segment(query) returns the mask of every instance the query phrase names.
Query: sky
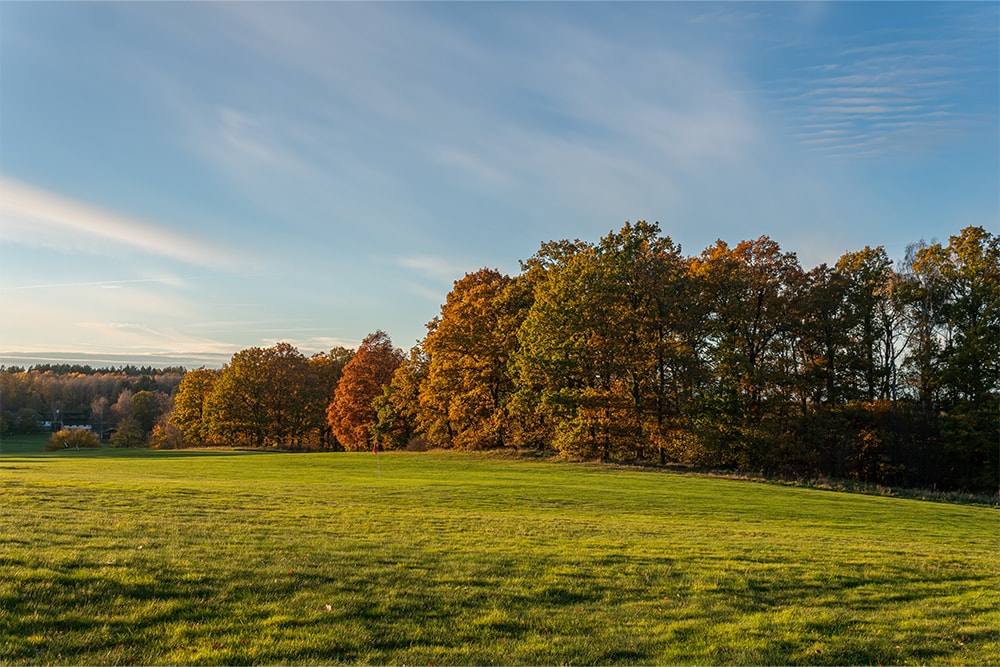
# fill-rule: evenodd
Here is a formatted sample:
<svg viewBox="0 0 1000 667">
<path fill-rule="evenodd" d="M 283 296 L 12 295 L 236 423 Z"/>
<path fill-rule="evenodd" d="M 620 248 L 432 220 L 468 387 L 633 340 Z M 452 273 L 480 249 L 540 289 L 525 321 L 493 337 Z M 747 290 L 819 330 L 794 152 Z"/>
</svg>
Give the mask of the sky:
<svg viewBox="0 0 1000 667">
<path fill-rule="evenodd" d="M 768 234 L 808 269 L 864 247 L 881 245 L 898 261 L 912 241 L 942 241 L 973 224 L 1000 233 L 1000 5 L 994 2 L 786 3 L 575 2 L 275 3 L 0 2 L 0 364 L 57 362 L 220 367 L 238 350 L 287 340 L 306 354 L 357 344 L 369 333 L 382 329 L 404 350 L 422 339 L 456 279 L 485 266 L 513 275 L 545 240 L 596 240 L 629 221 L 655 221 L 689 256 L 721 239 L 731 244 Z"/>
</svg>

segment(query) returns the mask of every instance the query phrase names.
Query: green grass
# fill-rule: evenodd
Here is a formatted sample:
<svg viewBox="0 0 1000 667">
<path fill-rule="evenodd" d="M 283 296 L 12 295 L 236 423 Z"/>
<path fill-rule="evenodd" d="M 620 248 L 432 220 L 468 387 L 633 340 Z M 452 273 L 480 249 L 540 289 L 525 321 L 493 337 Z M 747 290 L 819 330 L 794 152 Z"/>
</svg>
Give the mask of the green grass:
<svg viewBox="0 0 1000 667">
<path fill-rule="evenodd" d="M 43 451 L 51 435 L 48 431 L 44 433 L 6 435 L 0 436 L 0 455 L 21 454 L 39 453 Z"/>
<path fill-rule="evenodd" d="M 724 664 L 997 664 L 1000 660 L 1000 512 L 992 509 L 662 473 L 433 453 L 379 455 L 380 471 L 372 454 L 249 454 L 102 450 L 0 456 L 0 664 L 250 664 L 273 663 L 514 664 L 701 663 Z"/>
</svg>

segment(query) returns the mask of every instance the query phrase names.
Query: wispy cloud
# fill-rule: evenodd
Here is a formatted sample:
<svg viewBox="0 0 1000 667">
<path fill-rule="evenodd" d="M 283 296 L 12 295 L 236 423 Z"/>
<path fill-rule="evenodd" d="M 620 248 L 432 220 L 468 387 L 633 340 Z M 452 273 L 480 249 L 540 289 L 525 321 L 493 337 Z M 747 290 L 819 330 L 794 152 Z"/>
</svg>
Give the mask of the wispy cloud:
<svg viewBox="0 0 1000 667">
<path fill-rule="evenodd" d="M 234 264 L 233 254 L 204 241 L 155 224 L 102 209 L 5 177 L 0 176 L 0 239 L 7 242 L 50 245 L 57 248 L 70 248 L 75 240 L 85 239 L 83 247 L 91 251 L 106 254 L 110 250 L 101 244 L 111 244 L 115 252 L 122 246 L 147 254 L 213 268 L 230 267 Z"/>
<path fill-rule="evenodd" d="M 162 354 L 139 352 L 130 352 L 126 354 L 118 354 L 106 352 L 92 352 L 82 351 L 68 352 L 61 350 L 40 349 L 35 351 L 0 351 L 0 363 L 8 365 L 29 366 L 36 364 L 64 363 L 69 364 L 86 364 L 97 367 L 134 365 L 160 367 L 182 366 L 190 369 L 202 366 L 210 368 L 219 368 L 231 358 L 233 352 L 227 351 L 200 353 L 196 352 L 177 354 Z"/>
<path fill-rule="evenodd" d="M 271 346 L 281 342 L 286 342 L 297 348 L 302 355 L 309 356 L 318 353 L 325 353 L 336 347 L 342 347 L 350 349 L 356 349 L 362 341 L 350 339 L 326 336 L 304 337 L 285 336 L 276 338 L 266 338 L 261 341 L 262 346 Z"/>
<path fill-rule="evenodd" d="M 452 283 L 468 272 L 477 270 L 480 266 L 470 266 L 469 261 L 461 261 L 431 256 L 411 256 L 394 259 L 394 264 L 404 270 L 400 283 L 405 291 L 426 301 L 438 304 L 443 303 Z"/>
<path fill-rule="evenodd" d="M 356 338 L 377 327 L 418 337 L 456 279 L 485 265 L 512 272 L 548 238 L 598 238 L 627 219 L 660 220 L 665 231 L 694 254 L 720 236 L 733 242 L 767 233 L 792 250 L 861 247 L 884 220 L 940 225 L 944 208 L 960 209 L 994 173 L 996 137 L 996 5 L 970 12 L 966 4 L 809 3 L 707 5 L 682 3 L 89 3 L 67 5 L 60 32 L 28 2 L 5 24 L 5 34 L 23 31 L 37 47 L 26 51 L 9 41 L 14 80 L 51 91 L 45 105 L 24 94 L 4 97 L 6 175 L 37 178 L 34 185 L 0 181 L 0 238 L 21 244 L 3 258 L 4 306 L 19 316 L 0 319 L 0 339 L 149 351 L 171 327 L 195 350 L 223 339 L 239 348 L 291 334 L 304 346 L 327 347 L 321 336 Z M 960 143 L 978 139 L 976 150 L 933 153 L 925 173 L 951 182 L 941 197 L 913 179 L 908 160 L 860 163 L 857 158 L 911 153 Z M 199 271 L 197 267 L 232 266 L 228 243 L 260 249 L 246 272 Z M 184 262 L 184 284 L 129 283 L 115 278 L 154 279 L 170 268 L 166 260 Z M 995 219 L 995 197 L 968 205 L 978 221 Z M 94 93 L 87 104 L 73 105 L 81 75 Z M 48 263 L 49 248 L 85 250 Z M 945 29 L 928 15 L 954 17 Z M 90 160 L 93 179 L 77 176 Z M 80 67 L 60 66 L 77 53 Z M 170 199 L 160 207 L 151 192 Z"/>
<path fill-rule="evenodd" d="M 67 288 L 88 287 L 98 287 L 106 289 L 119 289 L 126 285 L 141 283 L 155 283 L 176 285 L 179 281 L 174 278 L 157 278 L 153 279 L 138 279 L 95 281 L 70 282 L 41 284 L 0 286 L 0 291 L 7 290 L 63 289 Z"/>
<path fill-rule="evenodd" d="M 982 82 L 979 61 L 968 56 L 970 51 L 982 47 L 978 41 L 952 37 L 937 39 L 902 39 L 841 50 L 831 55 L 831 60 L 807 66 L 800 70 L 793 87 L 784 89 L 779 97 L 796 121 L 793 139 L 815 152 L 847 158 L 899 154 L 950 147 L 963 138 L 982 137 L 983 131 L 994 131 L 995 109 L 980 111 L 967 103 L 968 97 L 987 93 L 977 88 Z"/>
<path fill-rule="evenodd" d="M 193 135 L 190 143 L 250 199 L 281 215 L 282 224 L 318 227 L 353 220 L 417 242 L 438 224 L 452 236 L 472 197 L 485 206 L 479 225 L 510 210 L 505 241 L 522 234 L 542 238 L 563 234 L 562 225 L 599 222 L 601 230 L 643 211 L 669 210 L 674 201 L 693 191 L 692 180 L 718 180 L 717 168 L 748 164 L 761 136 L 747 100 L 727 70 L 725 57 L 708 59 L 666 40 L 654 42 L 638 39 L 622 50 L 618 37 L 584 21 L 548 21 L 544 8 L 508 13 L 487 29 L 421 7 L 338 4 L 295 5 L 294 12 L 271 5 L 235 3 L 205 8 L 199 32 L 178 24 L 164 28 L 202 43 L 209 35 L 248 63 L 247 76 L 227 86 L 224 104 L 189 93 L 184 122 Z M 463 201 L 428 199 L 428 193 L 450 192 Z M 461 244 L 457 238 L 443 239 L 450 251 Z M 491 49 L 482 41 L 519 45 Z M 177 85 L 165 85 L 177 105 Z M 538 24 L 525 18 L 538 14 Z"/>
<path fill-rule="evenodd" d="M 447 294 L 446 290 L 430 288 L 425 285 L 413 282 L 408 282 L 403 284 L 404 290 L 431 303 L 442 304 L 445 302 Z"/>
<path fill-rule="evenodd" d="M 154 325 L 137 321 L 68 320 L 66 313 L 47 310 L 37 313 L 36 321 L 52 329 L 55 335 L 36 337 L 32 343 L 20 342 L 14 349 L 8 341 L 0 352 L 0 356 L 7 357 L 12 354 L 37 356 L 67 351 L 65 341 L 68 334 L 74 338 L 73 349 L 90 355 L 111 354 L 119 350 L 129 350 L 129 356 L 160 356 L 219 359 L 230 356 L 238 346 L 232 343 L 207 337 L 194 336 L 179 327 Z M 28 310 L 20 307 L 19 312 L 27 314 Z"/>
<path fill-rule="evenodd" d="M 418 272 L 423 276 L 437 280 L 450 282 L 459 278 L 465 273 L 478 267 L 470 267 L 467 261 L 460 261 L 430 256 L 412 256 L 399 258 L 395 261 L 400 267 Z"/>
</svg>

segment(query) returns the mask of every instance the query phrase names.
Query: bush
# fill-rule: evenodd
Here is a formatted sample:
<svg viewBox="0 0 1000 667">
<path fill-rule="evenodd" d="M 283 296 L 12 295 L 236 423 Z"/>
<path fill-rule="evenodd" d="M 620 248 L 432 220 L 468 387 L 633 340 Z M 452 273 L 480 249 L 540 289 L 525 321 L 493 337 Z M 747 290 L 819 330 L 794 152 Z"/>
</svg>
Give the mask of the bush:
<svg viewBox="0 0 1000 667">
<path fill-rule="evenodd" d="M 95 448 L 100 448 L 101 444 L 96 434 L 89 430 L 85 429 L 63 429 L 51 435 L 45 449 L 47 451 L 54 451 L 66 449 Z"/>
<path fill-rule="evenodd" d="M 141 427 L 137 421 L 131 417 L 127 417 L 119 423 L 117 431 L 111 438 L 110 443 L 112 447 L 119 448 L 123 448 L 140 447 L 146 445 L 146 437 Z"/>
<path fill-rule="evenodd" d="M 183 444 L 183 440 L 181 432 L 177 427 L 171 424 L 163 422 L 154 426 L 149 442 L 150 446 L 155 449 L 179 449 Z"/>
</svg>

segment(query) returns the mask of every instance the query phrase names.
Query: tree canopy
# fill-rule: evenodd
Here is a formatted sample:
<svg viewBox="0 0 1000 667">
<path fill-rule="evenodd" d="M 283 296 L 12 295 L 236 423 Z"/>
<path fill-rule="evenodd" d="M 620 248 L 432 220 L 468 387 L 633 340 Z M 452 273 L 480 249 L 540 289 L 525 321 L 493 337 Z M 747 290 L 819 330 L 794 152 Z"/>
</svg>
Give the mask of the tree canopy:
<svg viewBox="0 0 1000 667">
<path fill-rule="evenodd" d="M 673 462 L 784 474 L 847 477 L 871 482 L 991 491 L 1000 483 L 1000 238 L 980 227 L 967 227 L 944 243 L 914 243 L 898 264 L 880 247 L 847 252 L 834 264 L 803 270 L 796 256 L 765 235 L 733 246 L 721 241 L 690 257 L 654 223 L 625 223 L 595 243 L 565 240 L 544 242 L 513 277 L 487 267 L 458 278 L 424 338 L 406 357 L 381 330 L 367 336 L 356 351 L 339 348 L 307 358 L 288 343 L 241 350 L 219 371 L 200 369 L 185 374 L 176 392 L 169 424 L 186 443 L 220 443 L 259 447 L 370 449 L 372 443 L 396 449 L 416 442 L 433 447 L 464 449 L 536 447 L 576 458 Z M 91 392 L 74 401 L 97 418 L 162 433 L 166 396 L 160 376 L 123 376 L 118 390 Z M 58 399 L 34 400 L 32 389 L 52 382 L 49 372 L 2 370 L 5 430 L 55 411 Z M 78 375 L 96 388 L 102 375 Z"/>
<path fill-rule="evenodd" d="M 803 270 L 795 256 L 766 236 L 731 246 L 722 241 L 689 258 L 653 223 L 628 224 L 594 244 L 577 240 L 546 242 L 514 278 L 486 268 L 458 280 L 423 342 L 419 374 L 408 364 L 382 400 L 386 416 L 406 415 L 409 432 L 438 447 L 465 448 L 538 445 L 573 457 L 673 461 L 790 474 L 849 476 L 884 483 L 995 489 L 998 484 L 1000 317 L 1000 240 L 980 227 L 969 227 L 943 244 L 915 245 L 897 268 L 881 247 L 845 253 L 835 265 Z"/>
</svg>

